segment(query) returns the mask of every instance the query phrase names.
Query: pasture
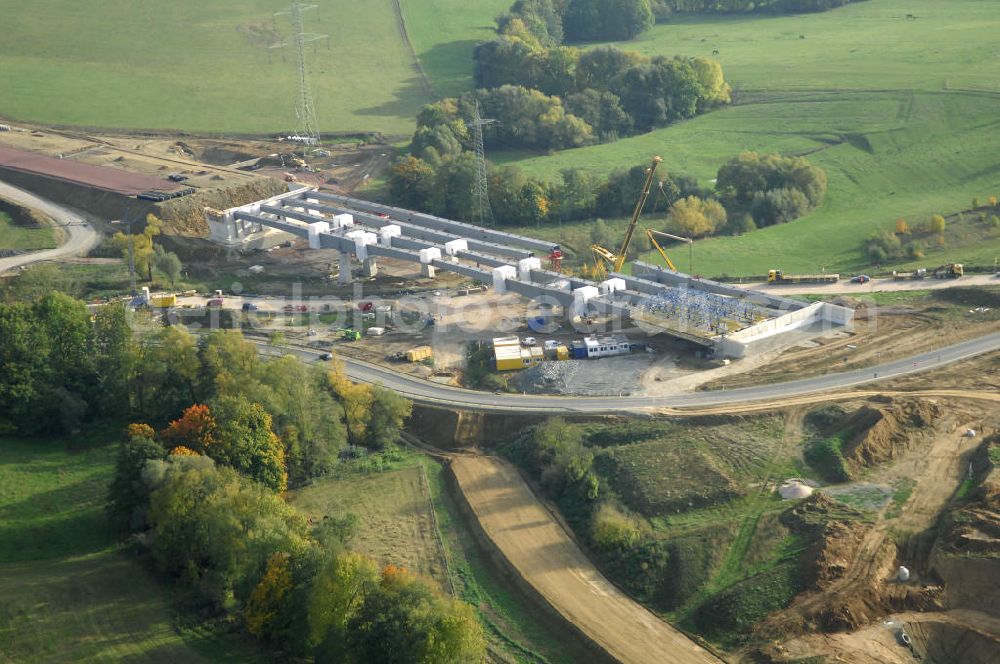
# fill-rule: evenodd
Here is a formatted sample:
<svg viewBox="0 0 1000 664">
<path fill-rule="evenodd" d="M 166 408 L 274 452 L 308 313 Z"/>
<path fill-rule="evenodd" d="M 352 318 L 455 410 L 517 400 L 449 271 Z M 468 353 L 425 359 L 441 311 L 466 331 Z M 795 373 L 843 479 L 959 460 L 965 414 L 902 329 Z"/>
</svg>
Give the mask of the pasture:
<svg viewBox="0 0 1000 664">
<path fill-rule="evenodd" d="M 682 123 L 612 143 L 542 155 L 494 151 L 494 161 L 519 164 L 528 174 L 554 179 L 562 168 L 579 167 L 600 174 L 646 162 L 653 153 L 663 155 L 665 169 L 695 175 L 703 186 L 710 186 L 720 164 L 742 150 L 804 155 L 828 172 L 829 190 L 824 206 L 796 222 L 737 237 L 723 237 L 699 241 L 694 248 L 694 271 L 708 275 L 760 274 L 776 266 L 789 271 L 835 270 L 847 272 L 869 268 L 861 244 L 875 230 L 890 229 L 900 216 L 917 225 L 937 213 L 945 215 L 970 208 L 973 196 L 983 200 L 1000 192 L 1000 135 L 996 132 L 1000 107 L 1000 16 L 991 4 L 961 1 L 943 4 L 926 1 L 871 0 L 821 14 L 783 17 L 685 17 L 657 26 L 637 40 L 619 45 L 651 54 L 718 57 L 735 91 L 735 104 Z M 946 247 L 931 247 L 923 261 L 901 260 L 891 268 L 956 262 L 990 264 L 1000 252 L 1000 232 L 978 230 L 947 238 Z M 664 224 L 662 218 L 645 220 L 652 227 Z M 556 229 L 543 229 L 535 234 L 560 234 Z"/>
<path fill-rule="evenodd" d="M 293 50 L 268 48 L 291 34 L 288 18 L 272 16 L 288 3 L 259 0 L 235 0 L 221 4 L 182 0 L 166 3 L 141 0 L 125 3 L 78 3 L 61 0 L 37 0 L 28 8 L 13 0 L 0 0 L 5 29 L 0 34 L 0 114 L 18 120 L 96 127 L 174 129 L 195 132 L 230 133 L 290 132 L 297 127 L 293 99 L 298 85 Z M 400 36 L 400 24 L 392 0 L 330 0 L 303 16 L 305 32 L 330 35 L 307 46 L 318 121 L 323 132 L 376 131 L 403 135 L 412 131 L 414 115 L 430 98 L 417 73 L 414 60 Z"/>
<path fill-rule="evenodd" d="M 254 661 L 253 654 L 236 643 L 223 642 L 201 626 L 178 626 L 170 595 L 129 555 L 117 551 L 102 511 L 115 460 L 117 431 L 114 427 L 102 427 L 71 439 L 28 439 L 0 438 L 0 650 L 4 662 L 74 661 L 85 662 L 136 660 L 155 662 Z"/>
</svg>

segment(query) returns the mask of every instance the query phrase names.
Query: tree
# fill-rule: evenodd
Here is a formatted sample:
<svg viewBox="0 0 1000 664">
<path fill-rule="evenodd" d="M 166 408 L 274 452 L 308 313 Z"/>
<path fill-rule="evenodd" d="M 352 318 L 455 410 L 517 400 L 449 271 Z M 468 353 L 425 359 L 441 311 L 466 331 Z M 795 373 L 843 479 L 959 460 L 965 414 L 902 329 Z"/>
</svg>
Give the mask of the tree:
<svg viewBox="0 0 1000 664">
<path fill-rule="evenodd" d="M 394 164 L 391 168 L 387 185 L 390 196 L 394 204 L 410 209 L 421 210 L 429 210 L 434 197 L 435 179 L 436 173 L 431 166 L 419 158 L 409 155 Z"/>
<path fill-rule="evenodd" d="M 592 88 L 588 88 L 578 93 L 569 95 L 565 101 L 567 111 L 590 124 L 602 140 L 610 141 L 629 132 L 631 128 L 631 119 L 622 107 L 619 99 L 615 94 L 606 91 L 600 92 Z"/>
<path fill-rule="evenodd" d="M 152 438 L 152 429 L 145 425 L 129 425 L 128 437 L 121 445 L 118 452 L 114 476 L 108 492 L 108 503 L 106 508 L 112 527 L 121 535 L 144 529 L 147 524 L 149 501 L 148 490 L 143 480 L 142 473 L 148 461 L 163 459 L 167 454 L 163 446 Z"/>
<path fill-rule="evenodd" d="M 939 234 L 943 234 L 945 230 L 946 226 L 946 222 L 943 216 L 939 215 L 933 215 L 931 218 L 931 228 L 932 232 Z"/>
<path fill-rule="evenodd" d="M 204 394 L 238 392 L 247 382 L 252 380 L 258 363 L 258 354 L 255 346 L 245 340 L 239 331 L 229 330 L 216 330 L 200 338 L 199 358 L 201 363 L 201 390 Z"/>
<path fill-rule="evenodd" d="M 605 220 L 598 218 L 591 226 L 589 234 L 590 240 L 592 244 L 596 244 L 607 248 L 607 245 L 610 244 L 611 236 Z"/>
<path fill-rule="evenodd" d="M 313 578 L 308 601 L 308 620 L 310 627 L 309 642 L 315 649 L 316 663 L 343 661 L 346 655 L 348 621 L 352 619 L 367 595 L 377 587 L 379 580 L 379 571 L 374 561 L 358 553 L 333 551 Z"/>
<path fill-rule="evenodd" d="M 670 209 L 669 218 L 672 225 L 682 235 L 693 238 L 712 234 L 723 227 L 727 220 L 726 211 L 719 202 L 712 200 L 703 200 L 693 195 L 675 202 Z"/>
<path fill-rule="evenodd" d="M 216 457 L 216 448 L 219 444 L 217 433 L 217 423 L 208 406 L 203 404 L 194 404 L 187 408 L 179 419 L 172 421 L 167 428 L 160 432 L 160 438 L 170 448 L 184 446 L 200 454 L 207 454 Z"/>
<path fill-rule="evenodd" d="M 910 231 L 907 222 L 904 218 L 898 218 L 895 223 L 895 233 L 897 234 L 904 235 L 909 234 Z"/>
<path fill-rule="evenodd" d="M 276 492 L 284 491 L 287 486 L 287 474 L 282 443 L 272 430 L 272 419 L 260 404 L 249 402 L 244 396 L 222 396 L 211 404 L 216 417 L 218 444 L 206 448 L 209 455 Z"/>
<path fill-rule="evenodd" d="M 875 263 L 879 263 L 883 262 L 889 258 L 896 256 L 900 250 L 902 245 L 900 239 L 893 233 L 886 230 L 873 233 L 868 239 L 866 245 L 866 252 L 870 259 Z"/>
<path fill-rule="evenodd" d="M 384 569 L 379 587 L 368 594 L 352 618 L 348 621 L 347 638 L 356 662 L 401 662 L 454 664 L 482 661 L 485 654 L 485 642 L 480 625 L 471 607 L 458 601 L 443 598 L 426 583 L 401 569 L 390 566 Z"/>
<path fill-rule="evenodd" d="M 412 413 L 412 402 L 394 391 L 376 385 L 372 389 L 372 399 L 369 411 L 365 437 L 366 445 L 374 449 L 382 449 L 396 441 L 405 421 Z"/>
<path fill-rule="evenodd" d="M 170 280 L 171 286 L 175 286 L 178 279 L 180 277 L 183 266 L 179 258 L 176 253 L 163 251 L 159 244 L 156 247 L 155 264 L 156 268 L 166 274 Z"/>
<path fill-rule="evenodd" d="M 287 629 L 290 617 L 293 580 L 290 565 L 290 557 L 287 552 L 279 551 L 272 554 L 268 560 L 264 574 L 250 595 L 244 614 L 244 621 L 249 632 L 259 639 L 272 640 Z"/>
<path fill-rule="evenodd" d="M 570 0 L 564 18 L 564 30 L 567 39 L 574 41 L 598 41 L 607 40 L 620 41 L 630 39 L 652 27 L 654 19 L 649 0 Z"/>
<path fill-rule="evenodd" d="M 137 348 L 128 312 L 124 304 L 109 304 L 98 309 L 94 316 L 94 355 L 99 387 L 98 392 L 103 412 L 107 414 L 121 414 L 131 412 L 133 392 L 131 388 L 139 367 L 137 360 Z"/>
</svg>

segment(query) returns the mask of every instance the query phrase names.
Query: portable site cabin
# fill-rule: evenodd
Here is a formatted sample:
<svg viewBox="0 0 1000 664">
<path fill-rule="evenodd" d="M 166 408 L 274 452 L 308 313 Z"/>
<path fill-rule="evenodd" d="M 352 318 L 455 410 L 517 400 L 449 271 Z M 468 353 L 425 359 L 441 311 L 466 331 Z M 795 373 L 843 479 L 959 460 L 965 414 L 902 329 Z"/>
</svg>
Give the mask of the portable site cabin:
<svg viewBox="0 0 1000 664">
<path fill-rule="evenodd" d="M 536 347 L 502 346 L 495 347 L 495 353 L 496 367 L 498 371 L 512 370 L 516 370 L 532 366 L 543 360 L 543 352 L 541 348 Z"/>
<path fill-rule="evenodd" d="M 587 337 L 582 340 L 573 341 L 570 350 L 570 356 L 574 359 L 588 359 L 627 354 L 631 352 L 631 346 L 628 338 L 623 335 L 612 335 L 601 337 Z"/>
</svg>

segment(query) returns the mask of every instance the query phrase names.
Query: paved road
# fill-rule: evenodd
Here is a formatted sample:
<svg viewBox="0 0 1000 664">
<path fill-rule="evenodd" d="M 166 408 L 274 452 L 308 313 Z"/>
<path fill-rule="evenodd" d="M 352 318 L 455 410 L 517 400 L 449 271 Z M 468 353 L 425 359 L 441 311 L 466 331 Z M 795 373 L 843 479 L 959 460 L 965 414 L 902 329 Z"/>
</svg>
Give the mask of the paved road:
<svg viewBox="0 0 1000 664">
<path fill-rule="evenodd" d="M 993 285 L 1000 286 L 1000 278 L 992 274 L 977 274 L 955 279 L 942 279 L 928 278 L 917 280 L 896 281 L 890 278 L 874 279 L 866 284 L 852 284 L 848 278 L 832 284 L 774 285 L 763 283 L 731 284 L 741 288 L 757 290 L 778 295 L 799 295 L 806 294 L 827 295 L 846 294 L 860 297 L 879 292 L 936 290 L 959 286 L 986 286 Z"/>
<path fill-rule="evenodd" d="M 670 407 L 698 407 L 766 401 L 853 387 L 941 367 L 951 363 L 1000 349 L 1000 331 L 974 339 L 873 367 L 779 383 L 729 390 L 687 393 L 664 396 L 585 397 L 503 394 L 493 394 L 444 385 L 396 372 L 391 369 L 351 358 L 342 357 L 347 375 L 354 381 L 382 384 L 420 403 L 489 412 L 588 413 L 608 413 Z M 285 350 L 308 360 L 317 361 L 323 351 L 292 347 Z M 600 360 L 594 360 L 595 370 L 600 369 Z"/>
<path fill-rule="evenodd" d="M 99 242 L 99 234 L 79 213 L 41 198 L 31 193 L 0 181 L 0 196 L 24 206 L 39 210 L 54 219 L 68 234 L 68 240 L 59 247 L 0 259 L 0 273 L 22 266 L 42 261 L 57 260 L 61 258 L 81 256 L 89 252 Z"/>
</svg>

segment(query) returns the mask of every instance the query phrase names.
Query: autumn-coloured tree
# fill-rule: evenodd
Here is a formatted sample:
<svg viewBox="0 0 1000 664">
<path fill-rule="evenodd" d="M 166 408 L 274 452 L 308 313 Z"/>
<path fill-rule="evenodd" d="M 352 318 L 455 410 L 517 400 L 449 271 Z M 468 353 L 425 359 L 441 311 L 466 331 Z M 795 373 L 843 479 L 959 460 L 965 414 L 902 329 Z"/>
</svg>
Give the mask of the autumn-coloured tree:
<svg viewBox="0 0 1000 664">
<path fill-rule="evenodd" d="M 212 447 L 218 443 L 217 434 L 217 423 L 209 407 L 203 404 L 194 404 L 186 409 L 180 418 L 170 423 L 167 428 L 160 432 L 160 437 L 168 447 L 185 446 L 200 454 L 207 454 Z"/>
<path fill-rule="evenodd" d="M 250 595 L 244 614 L 244 620 L 249 632 L 260 639 L 270 639 L 282 630 L 282 616 L 287 616 L 293 583 L 289 555 L 284 552 L 275 552 L 268 560 L 265 573 Z"/>
<path fill-rule="evenodd" d="M 712 200 L 703 200 L 695 196 L 689 197 L 677 200 L 671 208 L 669 215 L 670 220 L 674 228 L 682 234 L 691 237 L 699 237 L 712 234 L 726 224 L 727 218 L 726 211 L 719 202 Z"/>
<path fill-rule="evenodd" d="M 896 234 L 907 234 L 910 232 L 908 224 L 905 218 L 898 218 L 895 223 L 895 230 Z"/>
<path fill-rule="evenodd" d="M 198 453 L 183 445 L 179 445 L 171 449 L 169 453 L 170 456 L 200 456 Z"/>
<path fill-rule="evenodd" d="M 939 215 L 933 215 L 931 218 L 931 230 L 935 233 L 939 234 L 943 234 L 945 230 L 946 226 L 946 222 L 943 216 Z"/>
<path fill-rule="evenodd" d="M 998 205 L 998 197 L 996 196 L 990 196 L 988 200 L 990 206 L 995 207 L 999 206 Z"/>
<path fill-rule="evenodd" d="M 130 423 L 126 428 L 126 439 L 141 438 L 146 438 L 153 439 L 155 436 L 155 430 L 149 425 L 145 423 Z"/>
</svg>

